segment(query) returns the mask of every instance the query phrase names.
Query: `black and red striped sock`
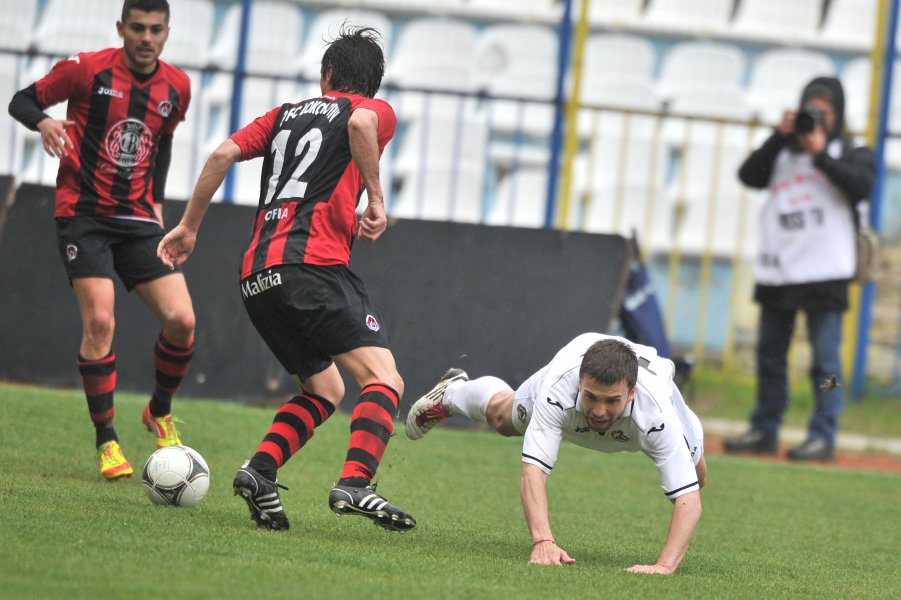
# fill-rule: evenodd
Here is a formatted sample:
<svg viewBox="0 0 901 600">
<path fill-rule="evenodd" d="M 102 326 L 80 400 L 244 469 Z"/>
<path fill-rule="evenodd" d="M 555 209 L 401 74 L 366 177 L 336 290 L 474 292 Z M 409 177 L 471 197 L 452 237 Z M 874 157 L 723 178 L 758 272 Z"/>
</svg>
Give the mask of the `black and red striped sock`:
<svg viewBox="0 0 901 600">
<path fill-rule="evenodd" d="M 290 399 L 276 414 L 272 425 L 248 465 L 270 480 L 276 480 L 276 472 L 284 463 L 313 437 L 314 429 L 322 424 L 335 410 L 335 406 L 323 397 L 308 393 Z"/>
<path fill-rule="evenodd" d="M 352 415 L 350 441 L 345 463 L 338 483 L 342 485 L 363 486 L 368 485 L 374 476 L 383 456 L 389 439 L 393 431 L 393 421 L 399 405 L 399 396 L 395 390 L 382 383 L 374 383 L 364 387 L 361 391 L 359 401 Z"/>
<path fill-rule="evenodd" d="M 97 447 L 106 442 L 118 439 L 112 424 L 115 412 L 114 403 L 114 394 L 116 383 L 116 373 L 115 354 L 111 352 L 106 357 L 95 360 L 88 360 L 79 355 L 77 365 L 81 375 L 83 387 L 87 400 L 90 417 L 95 426 L 96 440 Z"/>
<path fill-rule="evenodd" d="M 155 417 L 163 417 L 171 413 L 172 396 L 176 392 L 188 370 L 193 355 L 194 343 L 193 337 L 187 346 L 183 347 L 173 344 L 165 339 L 161 332 L 156 341 L 153 356 L 153 362 L 155 369 L 155 388 L 149 404 L 150 414 Z"/>
</svg>

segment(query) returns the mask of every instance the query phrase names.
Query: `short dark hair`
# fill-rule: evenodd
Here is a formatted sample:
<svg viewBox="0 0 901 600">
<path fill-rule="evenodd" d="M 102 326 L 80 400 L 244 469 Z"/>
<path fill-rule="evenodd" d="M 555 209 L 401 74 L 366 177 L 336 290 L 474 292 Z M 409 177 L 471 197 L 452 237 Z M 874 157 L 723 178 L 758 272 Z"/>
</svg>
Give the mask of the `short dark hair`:
<svg viewBox="0 0 901 600">
<path fill-rule="evenodd" d="M 145 12 L 165 12 L 167 23 L 170 16 L 170 9 L 168 0 L 124 0 L 122 10 L 121 21 L 125 24 L 129 12 L 133 9 Z"/>
<path fill-rule="evenodd" d="M 598 341 L 591 345 L 585 353 L 580 368 L 580 379 L 587 374 L 601 385 L 614 385 L 621 381 L 625 381 L 629 390 L 636 386 L 638 370 L 638 360 L 637 356 L 631 347 L 617 339 L 607 338 Z"/>
<path fill-rule="evenodd" d="M 321 75 L 324 79 L 330 67 L 332 73 L 331 86 L 334 90 L 349 93 L 355 93 L 372 99 L 378 91 L 385 69 L 384 54 L 381 46 L 379 32 L 372 27 L 349 27 L 346 22 L 341 27 L 338 36 L 329 43 L 323 55 L 321 65 Z"/>
</svg>

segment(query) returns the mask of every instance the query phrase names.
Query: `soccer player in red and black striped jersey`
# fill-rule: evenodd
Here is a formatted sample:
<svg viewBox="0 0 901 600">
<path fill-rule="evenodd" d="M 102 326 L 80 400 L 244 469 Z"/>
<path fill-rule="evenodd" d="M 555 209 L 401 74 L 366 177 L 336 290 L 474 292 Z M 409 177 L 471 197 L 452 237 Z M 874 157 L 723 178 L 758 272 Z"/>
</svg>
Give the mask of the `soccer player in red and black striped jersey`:
<svg viewBox="0 0 901 600">
<path fill-rule="evenodd" d="M 403 387 L 379 314 L 367 295 L 363 282 L 348 268 L 351 247 L 355 237 L 371 242 L 378 239 L 387 227 L 379 170 L 379 157 L 395 131 L 396 117 L 389 104 L 374 98 L 384 73 L 384 59 L 376 30 L 365 28 L 344 28 L 325 50 L 321 65 L 321 96 L 279 106 L 264 114 L 223 142 L 208 159 L 180 224 L 163 239 L 158 252 L 163 261 L 174 267 L 184 262 L 193 250 L 203 215 L 232 163 L 263 156 L 259 205 L 241 267 L 240 291 L 252 322 L 285 369 L 297 380 L 302 391 L 280 409 L 253 457 L 236 474 L 233 490 L 244 498 L 257 525 L 272 529 L 289 528 L 275 482 L 277 470 L 312 437 L 314 430 L 334 412 L 346 391 L 336 364 L 347 370 L 362 389 L 352 417 L 350 444 L 340 478 L 330 494 L 329 505 L 337 514 L 359 514 L 390 531 L 406 531 L 416 526 L 414 518 L 375 493 L 371 483 L 389 440 Z M 369 204 L 358 222 L 356 208 L 365 188 Z"/>
<path fill-rule="evenodd" d="M 171 399 L 186 373 L 193 353 L 195 316 L 183 274 L 169 270 L 156 256 L 156 247 L 163 236 L 162 207 L 174 129 L 184 119 L 190 100 L 190 81 L 184 72 L 158 59 L 169 34 L 169 6 L 167 0 L 125 0 L 117 27 L 123 47 L 79 53 L 58 62 L 46 76 L 14 95 L 9 107 L 10 114 L 27 127 L 40 133 L 45 152 L 61 161 L 57 177 L 55 218 L 60 255 L 80 308 L 83 333 L 77 362 L 95 429 L 101 475 L 110 481 L 132 475 L 133 469 L 123 455 L 113 423 L 116 376 L 115 355 L 112 349 L 114 329 L 114 276 L 118 276 L 129 291 L 134 290 L 163 325 L 152 352 L 157 379 L 154 392 L 142 415 L 142 422 L 154 435 L 158 447 L 181 443 L 171 416 Z M 47 107 L 67 100 L 67 119 L 55 120 L 42 111 Z"/>
</svg>

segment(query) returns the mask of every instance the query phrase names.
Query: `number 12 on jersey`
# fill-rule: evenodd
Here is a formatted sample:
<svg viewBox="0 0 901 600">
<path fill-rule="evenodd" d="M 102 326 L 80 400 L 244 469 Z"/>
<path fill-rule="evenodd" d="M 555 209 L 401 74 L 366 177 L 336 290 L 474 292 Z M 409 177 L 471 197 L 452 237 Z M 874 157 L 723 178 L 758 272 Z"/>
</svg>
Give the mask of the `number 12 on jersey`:
<svg viewBox="0 0 901 600">
<path fill-rule="evenodd" d="M 321 129 L 313 128 L 303 135 L 298 141 L 294 149 L 292 160 L 299 156 L 300 160 L 281 190 L 276 199 L 280 200 L 289 199 L 303 199 L 305 194 L 308 182 L 302 179 L 304 174 L 315 160 L 320 150 L 323 139 Z M 291 130 L 281 130 L 274 138 L 271 145 L 271 150 L 273 157 L 272 174 L 270 178 L 264 205 L 270 204 L 275 194 L 284 166 L 287 146 Z"/>
</svg>

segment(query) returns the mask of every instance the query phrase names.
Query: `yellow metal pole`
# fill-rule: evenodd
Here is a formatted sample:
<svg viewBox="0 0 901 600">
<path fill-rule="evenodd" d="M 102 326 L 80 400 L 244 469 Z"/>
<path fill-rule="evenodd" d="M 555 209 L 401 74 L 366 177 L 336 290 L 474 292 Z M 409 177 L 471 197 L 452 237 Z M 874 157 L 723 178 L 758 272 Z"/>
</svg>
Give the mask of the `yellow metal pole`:
<svg viewBox="0 0 901 600">
<path fill-rule="evenodd" d="M 723 130 L 724 124 L 717 121 L 714 146 L 715 150 L 710 176 L 711 178 L 710 191 L 708 195 L 707 218 L 704 245 L 701 259 L 699 281 L 699 293 L 694 350 L 694 355 L 699 362 L 703 360 L 705 351 L 704 339 L 706 332 L 707 307 L 709 299 L 712 276 L 713 253 L 712 242 L 714 234 L 717 211 L 717 193 L 719 186 L 719 179 Z"/>
<path fill-rule="evenodd" d="M 877 8 L 877 17 L 875 21 L 874 44 L 870 51 L 871 63 L 870 93 L 868 108 L 868 116 L 865 134 L 866 143 L 871 148 L 875 148 L 876 142 L 877 121 L 879 112 L 879 103 L 883 86 L 883 63 L 884 55 L 883 48 L 886 42 L 886 37 L 884 25 L 888 16 L 889 2 L 895 0 L 879 0 Z M 852 381 L 856 374 L 847 372 L 847 368 L 855 366 L 855 354 L 860 318 L 861 289 L 859 284 L 853 282 L 849 288 L 849 307 L 843 318 L 842 362 L 848 381 Z"/>
<path fill-rule="evenodd" d="M 573 77 L 572 91 L 567 101 L 566 108 L 566 127 L 563 160 L 559 192 L 558 215 L 557 222 L 559 228 L 565 228 L 569 220 L 570 198 L 572 187 L 572 167 L 578 148 L 578 135 L 577 122 L 580 102 L 581 86 L 581 79 L 584 55 L 584 49 L 589 29 L 588 17 L 589 7 L 589 0 L 582 0 L 580 17 L 576 27 L 576 34 L 574 42 L 572 71 Z"/>
</svg>

